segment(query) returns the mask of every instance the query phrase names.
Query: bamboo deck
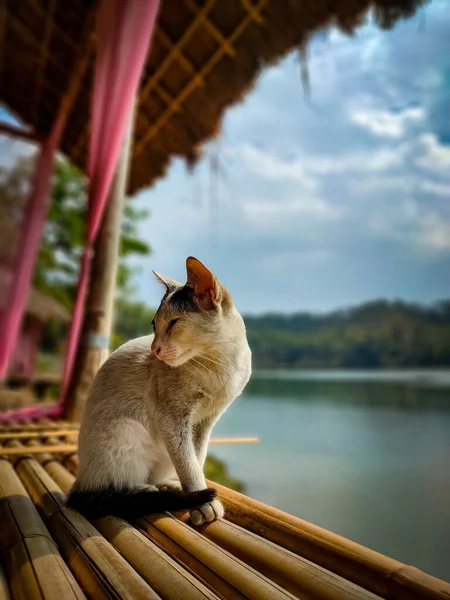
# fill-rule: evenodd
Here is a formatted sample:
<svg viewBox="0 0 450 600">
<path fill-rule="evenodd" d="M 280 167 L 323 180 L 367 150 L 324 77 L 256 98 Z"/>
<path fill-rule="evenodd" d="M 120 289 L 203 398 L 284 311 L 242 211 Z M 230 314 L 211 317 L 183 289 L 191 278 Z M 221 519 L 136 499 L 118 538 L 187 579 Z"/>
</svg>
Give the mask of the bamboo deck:
<svg viewBox="0 0 450 600">
<path fill-rule="evenodd" d="M 158 514 L 130 523 L 111 517 L 89 522 L 77 512 L 64 506 L 66 495 L 74 480 L 78 460 L 75 452 L 60 454 L 60 448 L 76 441 L 77 427 L 66 422 L 42 422 L 0 426 L 0 599 L 39 600 L 101 599 L 238 600 L 244 599 L 367 600 L 382 598 L 393 600 L 450 599 L 450 585 L 413 568 L 381 555 L 339 536 L 216 484 L 220 496 L 226 508 L 226 519 L 197 529 L 188 525 L 186 514 Z"/>
</svg>

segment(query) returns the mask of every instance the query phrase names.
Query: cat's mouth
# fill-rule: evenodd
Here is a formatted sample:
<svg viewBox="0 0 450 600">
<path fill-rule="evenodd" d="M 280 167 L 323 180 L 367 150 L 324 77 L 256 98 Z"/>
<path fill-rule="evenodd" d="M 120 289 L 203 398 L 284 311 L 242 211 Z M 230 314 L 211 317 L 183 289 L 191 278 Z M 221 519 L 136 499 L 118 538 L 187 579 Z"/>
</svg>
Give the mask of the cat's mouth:
<svg viewBox="0 0 450 600">
<path fill-rule="evenodd" d="M 191 350 L 189 349 L 176 356 L 176 357 L 165 358 L 161 358 L 162 361 L 169 366 L 173 368 L 181 366 L 183 364 L 189 360 L 189 355 L 191 354 Z"/>
</svg>

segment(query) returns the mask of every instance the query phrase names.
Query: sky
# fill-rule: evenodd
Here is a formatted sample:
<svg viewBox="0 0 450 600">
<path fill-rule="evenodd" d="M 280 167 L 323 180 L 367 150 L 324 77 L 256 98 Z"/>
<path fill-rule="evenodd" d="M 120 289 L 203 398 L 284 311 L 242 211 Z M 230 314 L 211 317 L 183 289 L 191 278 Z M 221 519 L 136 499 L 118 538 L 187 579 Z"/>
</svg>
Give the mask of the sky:
<svg viewBox="0 0 450 600">
<path fill-rule="evenodd" d="M 151 216 L 140 224 L 140 234 L 153 246 L 152 256 L 133 261 L 141 267 L 136 282 L 138 298 L 156 306 L 162 293 L 152 274 L 153 269 L 184 282 L 186 257 L 192 254 L 204 262 L 231 291 L 238 309 L 246 313 L 309 311 L 327 311 L 381 297 L 428 303 L 450 295 L 450 13 L 446 0 L 430 2 L 413 19 L 402 22 L 389 32 L 380 31 L 369 22 L 350 38 L 333 30 L 311 41 L 308 62 L 311 86 L 309 99 L 302 86 L 299 58 L 293 54 L 263 73 L 245 101 L 226 112 L 220 138 L 205 149 L 205 156 L 192 175 L 181 160 L 174 161 L 165 178 L 132 201 L 150 210 Z"/>
<path fill-rule="evenodd" d="M 311 94 L 304 93 L 298 56 L 293 54 L 263 73 L 245 101 L 226 112 L 220 137 L 206 146 L 204 156 L 192 174 L 180 159 L 174 160 L 165 177 L 131 201 L 152 213 L 139 224 L 139 233 L 153 248 L 152 256 L 132 259 L 139 272 L 135 278 L 136 298 L 156 307 L 163 293 L 152 273 L 152 268 L 180 281 L 185 281 L 185 259 L 192 254 L 204 262 L 231 291 L 238 309 L 245 313 L 327 311 L 382 297 L 427 303 L 450 296 L 450 78 L 450 13 L 447 0 L 435 0 L 388 32 L 379 30 L 370 20 L 350 38 L 332 30 L 313 39 L 307 52 Z M 13 157 L 21 144 L 2 137 L 0 155 Z M 13 119 L 0 109 L 0 118 Z"/>
</svg>

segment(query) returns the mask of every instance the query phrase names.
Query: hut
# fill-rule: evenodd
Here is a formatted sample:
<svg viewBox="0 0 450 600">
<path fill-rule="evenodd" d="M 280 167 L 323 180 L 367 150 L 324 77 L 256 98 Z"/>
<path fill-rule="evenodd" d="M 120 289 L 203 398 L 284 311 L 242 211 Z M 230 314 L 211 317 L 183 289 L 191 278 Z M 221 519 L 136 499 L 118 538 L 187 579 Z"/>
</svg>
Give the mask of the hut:
<svg viewBox="0 0 450 600">
<path fill-rule="evenodd" d="M 87 167 L 89 186 L 86 249 L 82 259 L 77 299 L 69 335 L 62 397 L 58 405 L 13 411 L 0 416 L 0 598 L 47 599 L 93 598 L 274 599 L 449 599 L 450 586 L 422 572 L 257 501 L 216 485 L 226 508 L 226 519 L 194 531 L 183 515 L 157 514 L 132 523 L 111 517 L 90 522 L 64 504 L 77 468 L 76 444 L 79 418 L 93 377 L 106 352 L 110 326 L 119 228 L 125 190 L 132 193 L 162 177 L 172 156 L 181 156 L 194 163 L 204 142 L 217 132 L 225 109 L 245 96 L 262 68 L 281 58 L 286 52 L 302 48 L 316 30 L 335 24 L 348 33 L 361 23 L 368 10 L 373 9 L 379 24 L 385 28 L 414 13 L 418 0 L 317 0 L 313 3 L 296 0 L 161 0 L 107 0 L 23 0 L 1 4 L 0 25 L 1 36 L 0 99 L 27 127 L 0 126 L 0 131 L 37 143 L 41 150 L 26 212 L 20 227 L 20 238 L 0 329 L 0 378 L 6 372 L 26 305 L 30 278 L 45 215 L 54 153 L 59 149 L 81 168 Z"/>
<path fill-rule="evenodd" d="M 26 381 L 31 381 L 35 375 L 37 355 L 45 325 L 50 322 L 55 321 L 68 324 L 70 317 L 69 312 L 59 303 L 47 295 L 31 287 L 29 293 L 23 317 L 8 367 L 8 379 L 17 378 Z M 9 286 L 11 273 L 4 268 L 0 268 L 0 308 L 6 304 L 5 293 Z"/>
</svg>

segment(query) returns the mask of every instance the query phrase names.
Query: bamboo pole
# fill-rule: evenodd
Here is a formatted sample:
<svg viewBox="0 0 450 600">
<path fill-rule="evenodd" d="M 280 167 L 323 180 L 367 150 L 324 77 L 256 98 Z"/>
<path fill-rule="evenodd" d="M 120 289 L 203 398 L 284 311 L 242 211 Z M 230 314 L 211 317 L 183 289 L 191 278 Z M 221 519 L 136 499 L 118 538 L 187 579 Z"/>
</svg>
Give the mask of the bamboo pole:
<svg viewBox="0 0 450 600">
<path fill-rule="evenodd" d="M 224 503 L 228 520 L 273 542 L 384 598 L 391 600 L 448 600 L 450 596 L 450 584 L 424 573 L 418 569 L 409 566 L 364 547 L 352 541 L 262 503 L 218 484 L 209 481 L 219 492 L 220 498 Z"/>
<path fill-rule="evenodd" d="M 317 600 L 374 600 L 379 597 L 344 579 L 302 558 L 297 556 L 274 544 L 223 519 L 202 527 L 199 531 L 210 540 L 247 564 L 299 598 L 313 598 Z"/>
<path fill-rule="evenodd" d="M 2 564 L 0 562 L 0 600 L 11 600 L 11 596 L 10 595 L 7 581 L 5 572 Z"/>
<path fill-rule="evenodd" d="M 13 598 L 56 600 L 67 599 L 85 600 L 85 596 L 61 556 L 53 540 L 26 491 L 10 463 L 0 459 L 0 518 L 1 528 L 0 545 L 5 561 Z M 0 584 L 0 599 L 2 594 Z"/>
<path fill-rule="evenodd" d="M 41 438 L 55 438 L 55 443 L 51 449 L 53 453 L 69 454 L 76 453 L 78 449 L 78 445 L 74 442 L 68 443 L 61 442 L 57 439 L 60 435 L 57 430 L 43 436 L 39 435 L 11 436 L 5 439 L 23 440 Z M 19 446 L 15 447 L 7 447 L 2 449 L 2 454 L 5 456 L 18 456 L 25 452 L 27 454 L 37 454 L 45 452 L 48 452 L 48 446 L 45 444 L 38 444 L 31 447 L 24 448 Z M 257 441 L 257 438 L 218 438 L 210 440 L 210 444 L 245 443 L 249 443 Z M 74 431 L 72 435 L 76 435 Z"/>
<path fill-rule="evenodd" d="M 39 143 L 40 141 L 37 135 L 32 131 L 25 130 L 21 127 L 13 125 L 9 123 L 4 122 L 0 122 L 0 135 L 4 135 L 10 137 L 33 143 Z"/>
<path fill-rule="evenodd" d="M 97 519 L 93 523 L 100 532 L 155 591 L 163 598 L 170 600 L 213 600 L 217 598 L 214 588 L 210 588 L 197 578 L 197 573 L 193 573 L 180 567 L 178 562 L 174 560 L 144 534 L 131 526 L 123 520 L 113 517 L 107 517 L 102 519 Z M 76 478 L 68 470 L 49 454 L 40 455 L 38 459 L 55 482 L 60 486 L 64 493 L 68 493 Z M 224 595 L 223 600 L 245 600 L 240 596 L 235 598 L 232 594 Z"/>
<path fill-rule="evenodd" d="M 186 549 L 198 560 L 236 589 L 248 599 L 259 600 L 293 600 L 294 596 L 252 568 L 246 565 L 237 558 L 216 545 L 186 524 L 169 515 L 154 514 L 139 520 L 138 524 L 151 535 L 151 529 L 147 528 L 148 523 L 155 527 L 179 545 Z"/>
<path fill-rule="evenodd" d="M 22 457 L 16 466 L 17 472 L 34 503 L 80 585 L 88 597 L 103 600 L 114 598 L 145 598 L 149 600 L 158 600 L 159 596 L 151 588 L 134 570 L 126 561 L 80 513 L 65 506 L 66 498 L 60 488 L 39 463 L 33 458 Z M 23 448 L 24 453 L 29 448 Z"/>
<path fill-rule="evenodd" d="M 182 546 L 177 543 L 158 529 L 148 522 L 142 523 L 141 532 L 187 571 L 194 575 L 216 594 L 216 596 L 222 600 L 245 600 L 245 596 L 218 574 L 212 570 Z"/>
<path fill-rule="evenodd" d="M 8 432 L 6 433 L 0 432 L 0 443 L 9 440 L 14 439 L 18 440 L 41 439 L 45 439 L 51 437 L 78 437 L 78 430 L 68 428 L 64 428 L 59 430 L 44 431 L 14 432 Z"/>
<path fill-rule="evenodd" d="M 94 245 L 94 253 L 81 338 L 65 401 L 64 411 L 69 421 L 81 422 L 84 409 L 95 375 L 109 353 L 109 337 L 111 333 L 114 296 L 117 276 L 120 236 L 128 176 L 133 133 L 134 112 L 129 117 L 119 162 L 98 235 Z"/>
</svg>

